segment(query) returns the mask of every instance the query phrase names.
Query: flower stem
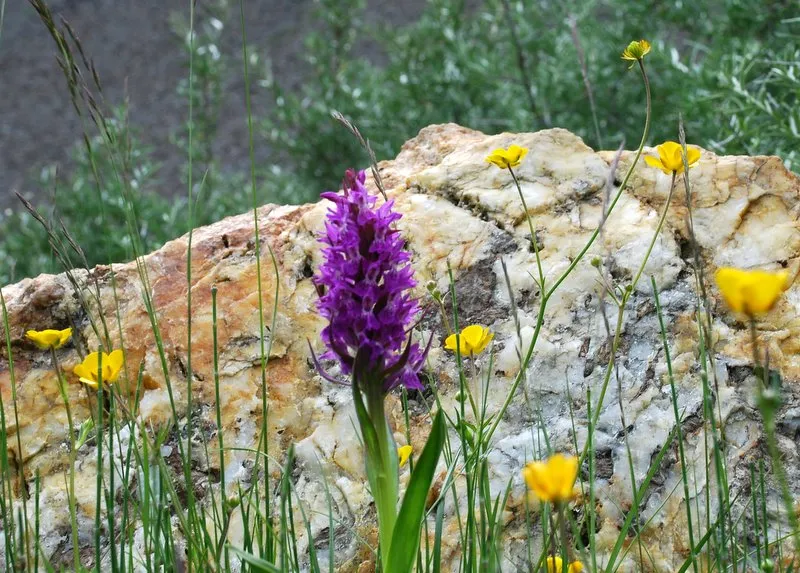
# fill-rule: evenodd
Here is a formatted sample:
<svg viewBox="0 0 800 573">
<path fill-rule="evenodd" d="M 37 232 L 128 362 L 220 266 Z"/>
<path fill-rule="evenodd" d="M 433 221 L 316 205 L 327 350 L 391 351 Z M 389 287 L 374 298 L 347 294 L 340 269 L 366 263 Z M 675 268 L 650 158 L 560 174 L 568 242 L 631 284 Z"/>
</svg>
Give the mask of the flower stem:
<svg viewBox="0 0 800 573">
<path fill-rule="evenodd" d="M 631 292 L 634 290 L 642 274 L 649 259 L 656 242 L 659 237 L 669 209 L 674 190 L 676 178 L 676 173 L 673 171 L 671 180 L 670 189 L 659 221 L 652 239 L 649 245 L 644 258 L 631 285 Z"/>
<path fill-rule="evenodd" d="M 633 160 L 614 198 L 610 203 L 607 210 L 606 217 L 610 215 L 621 196 L 639 160 L 650 129 L 651 117 L 651 96 L 649 80 L 642 60 L 639 60 L 640 67 L 646 91 L 646 114 L 645 125 L 640 143 Z M 591 247 L 602 229 L 602 224 L 593 233 L 589 240 L 580 252 L 572 261 L 568 267 L 555 283 L 548 290 L 545 296 L 548 299 L 579 263 Z"/>
<path fill-rule="evenodd" d="M 384 397 L 381 391 L 367 391 L 367 398 L 368 411 L 377 435 L 377 459 L 367 461 L 373 465 L 375 477 L 373 496 L 375 502 L 378 519 L 380 552 L 383 558 L 388 556 L 397 515 L 398 485 L 396 454 L 394 447 L 394 441 L 387 422 L 384 406 Z M 392 456 L 396 458 L 392 465 Z"/>
<path fill-rule="evenodd" d="M 558 517 L 559 535 L 560 537 L 562 562 L 563 570 L 566 571 L 568 562 L 572 559 L 567 544 L 567 529 L 565 516 L 564 503 L 557 503 Z"/>
<path fill-rule="evenodd" d="M 526 218 L 531 236 L 531 243 L 533 247 L 536 259 L 539 281 L 539 288 L 543 293 L 545 288 L 544 281 L 544 275 L 540 257 L 538 243 L 526 202 L 517 177 L 512 168 L 509 165 L 508 170 L 512 177 L 516 187 L 523 207 L 525 218 Z"/>
<path fill-rule="evenodd" d="M 789 522 L 796 555 L 800 555 L 800 526 L 795 510 L 785 471 L 781 462 L 781 456 L 776 436 L 776 413 L 781 403 L 780 390 L 771 383 L 769 374 L 766 370 L 766 365 L 762 366 L 759 360 L 757 330 L 755 320 L 751 315 L 749 322 L 755 373 L 761 384 L 758 391 L 758 403 L 764 424 L 764 429 L 768 451 L 772 462 L 774 476 L 778 484 Z"/>
<path fill-rule="evenodd" d="M 68 501 L 71 529 L 73 556 L 73 565 L 76 571 L 79 571 L 81 567 L 80 558 L 80 550 L 78 540 L 78 531 L 76 510 L 75 487 L 75 466 L 77 455 L 74 432 L 73 420 L 71 408 L 64 381 L 55 350 L 52 346 L 50 349 L 53 366 L 57 376 L 59 391 L 65 406 L 68 424 L 68 435 L 70 448 L 69 453 L 69 472 Z"/>
<path fill-rule="evenodd" d="M 579 263 L 591 247 L 602 229 L 602 225 L 597 227 L 586 244 L 564 272 L 546 292 L 542 289 L 542 296 L 533 336 L 519 371 L 509 391 L 503 404 L 498 412 L 494 417 L 494 421 L 486 434 L 487 441 L 492 437 L 515 395 L 518 388 L 525 376 L 526 371 L 531 359 L 543 324 L 546 305 L 549 299 Z M 642 60 L 638 60 L 646 92 L 646 112 L 645 125 L 641 140 L 633 161 L 628 169 L 616 195 L 609 205 L 607 212 L 607 217 L 612 212 L 628 182 L 639 160 L 649 133 L 652 111 L 650 86 L 647 74 Z"/>
</svg>

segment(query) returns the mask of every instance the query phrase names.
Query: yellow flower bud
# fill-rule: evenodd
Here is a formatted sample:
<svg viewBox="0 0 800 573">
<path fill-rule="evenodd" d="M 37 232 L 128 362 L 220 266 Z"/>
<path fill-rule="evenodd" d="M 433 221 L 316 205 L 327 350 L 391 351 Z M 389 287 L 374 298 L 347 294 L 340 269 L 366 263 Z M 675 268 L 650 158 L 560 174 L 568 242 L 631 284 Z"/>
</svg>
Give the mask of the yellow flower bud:
<svg viewBox="0 0 800 573">
<path fill-rule="evenodd" d="M 573 486 L 577 477 L 578 469 L 578 459 L 573 456 L 566 456 L 562 454 L 555 454 L 545 461 L 530 462 L 522 470 L 523 476 L 528 486 L 537 496 L 540 500 L 555 503 L 569 501 L 573 494 Z"/>
<path fill-rule="evenodd" d="M 405 445 L 398 448 L 399 466 L 402 467 L 407 463 L 410 458 L 414 448 L 410 445 Z"/>
<path fill-rule="evenodd" d="M 103 384 L 111 384 L 115 382 L 119 376 L 124 362 L 122 350 L 118 349 L 109 354 L 93 352 L 86 356 L 82 363 L 77 365 L 73 369 L 73 373 L 78 375 L 79 381 L 96 390 L 101 379 Z"/>
<path fill-rule="evenodd" d="M 631 62 L 630 69 L 635 62 L 642 60 L 645 55 L 650 52 L 651 46 L 647 40 L 642 39 L 637 41 L 632 41 L 623 52 L 621 58 Z"/>
<path fill-rule="evenodd" d="M 480 325 L 470 325 L 463 329 L 459 335 L 453 334 L 447 337 L 445 341 L 445 348 L 454 352 L 458 345 L 461 355 L 475 355 L 480 353 L 486 348 L 493 338 L 493 333 L 487 328 Z"/>
<path fill-rule="evenodd" d="M 512 145 L 507 149 L 499 148 L 494 150 L 491 154 L 486 157 L 486 162 L 494 164 L 499 168 L 504 169 L 518 166 L 521 162 L 528 152 L 528 149 L 517 145 Z"/>
<path fill-rule="evenodd" d="M 648 165 L 659 169 L 668 175 L 683 173 L 684 167 L 681 144 L 673 141 L 668 141 L 656 147 L 659 157 L 645 156 L 645 161 Z M 686 152 L 687 158 L 687 164 L 691 167 L 700 160 L 701 153 L 698 148 L 687 146 Z"/>
<path fill-rule="evenodd" d="M 731 310 L 751 316 L 769 311 L 774 305 L 789 285 L 789 275 L 785 271 L 774 273 L 756 270 L 750 271 L 727 267 L 718 269 L 715 276 L 716 281 L 722 295 Z"/>
<path fill-rule="evenodd" d="M 72 332 L 72 328 L 68 328 L 63 330 L 59 330 L 47 329 L 42 331 L 28 330 L 26 333 L 26 337 L 43 350 L 51 349 L 57 349 L 61 347 L 71 338 Z"/>
</svg>

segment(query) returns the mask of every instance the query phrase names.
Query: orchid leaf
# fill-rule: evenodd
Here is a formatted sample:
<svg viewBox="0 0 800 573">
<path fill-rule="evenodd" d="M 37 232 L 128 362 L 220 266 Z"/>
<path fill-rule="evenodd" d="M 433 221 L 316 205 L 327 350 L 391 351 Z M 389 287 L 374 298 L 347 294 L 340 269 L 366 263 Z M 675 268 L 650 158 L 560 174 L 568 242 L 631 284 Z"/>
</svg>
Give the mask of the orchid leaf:
<svg viewBox="0 0 800 573">
<path fill-rule="evenodd" d="M 420 539 L 420 532 L 424 517 L 428 495 L 432 483 L 439 458 L 444 445 L 446 431 L 441 411 L 439 411 L 434 420 L 432 430 L 411 476 L 394 529 L 391 546 L 384 563 L 386 573 L 409 573 L 414 566 Z"/>
</svg>

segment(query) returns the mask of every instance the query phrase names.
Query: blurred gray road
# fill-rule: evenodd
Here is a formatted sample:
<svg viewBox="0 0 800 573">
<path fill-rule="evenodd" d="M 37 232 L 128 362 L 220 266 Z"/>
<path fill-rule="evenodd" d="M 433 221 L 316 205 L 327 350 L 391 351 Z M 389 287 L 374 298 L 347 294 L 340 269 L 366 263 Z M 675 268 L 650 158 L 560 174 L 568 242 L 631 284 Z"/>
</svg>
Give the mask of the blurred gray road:
<svg viewBox="0 0 800 573">
<path fill-rule="evenodd" d="M 188 14 L 188 0 L 50 0 L 51 10 L 70 22 L 99 72 L 107 102 L 120 103 L 128 94 L 131 119 L 163 165 L 162 186 L 165 193 L 183 192 L 179 167 L 185 160 L 169 142 L 170 135 L 188 118 L 186 102 L 175 95 L 178 79 L 187 75 L 183 53 L 170 28 L 168 17 L 177 10 Z M 55 45 L 27 0 L 6 0 L 5 19 L 0 38 L 0 208 L 16 205 L 15 190 L 38 195 L 36 172 L 49 163 L 67 161 L 69 148 L 82 134 L 81 126 L 69 100 L 67 87 L 55 60 Z M 248 40 L 272 60 L 275 77 L 284 87 L 295 88 L 306 79 L 302 40 L 313 23 L 314 0 L 244 0 Z M 247 167 L 247 134 L 242 73 L 230 73 L 217 144 L 226 166 Z M 414 21 L 424 8 L 425 0 L 367 0 L 366 27 L 382 24 L 402 25 Z M 238 15 L 234 14 L 222 46 L 235 52 L 240 44 Z M 268 98 L 256 98 L 253 103 L 257 111 L 267 112 Z M 358 48 L 380 61 L 369 42 Z"/>
</svg>

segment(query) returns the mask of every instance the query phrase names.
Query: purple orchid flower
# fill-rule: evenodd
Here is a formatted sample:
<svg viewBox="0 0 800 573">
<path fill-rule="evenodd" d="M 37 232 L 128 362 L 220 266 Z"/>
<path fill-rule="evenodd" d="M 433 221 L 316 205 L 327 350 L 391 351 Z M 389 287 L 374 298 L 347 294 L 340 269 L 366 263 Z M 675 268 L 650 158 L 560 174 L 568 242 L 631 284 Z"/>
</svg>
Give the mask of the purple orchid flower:
<svg viewBox="0 0 800 573">
<path fill-rule="evenodd" d="M 420 310 L 417 300 L 411 295 L 411 289 L 416 286 L 409 254 L 404 248 L 404 241 L 393 225 L 402 216 L 393 210 L 393 201 L 387 201 L 376 208 L 377 198 L 366 189 L 364 171 L 347 170 L 343 183 L 343 193 L 326 192 L 320 196 L 335 203 L 327 215 L 324 233 L 319 240 L 327 246 L 322 249 L 324 260 L 313 280 L 320 295 L 318 310 L 329 322 L 320 335 L 328 350 L 319 358 L 337 360 L 343 373 L 357 376 L 360 386 L 380 384 L 383 394 L 402 384 L 409 389 L 423 389 L 418 373 L 423 365 L 427 351 L 411 340 L 410 331 Z M 319 368 L 326 379 L 333 379 Z"/>
</svg>

